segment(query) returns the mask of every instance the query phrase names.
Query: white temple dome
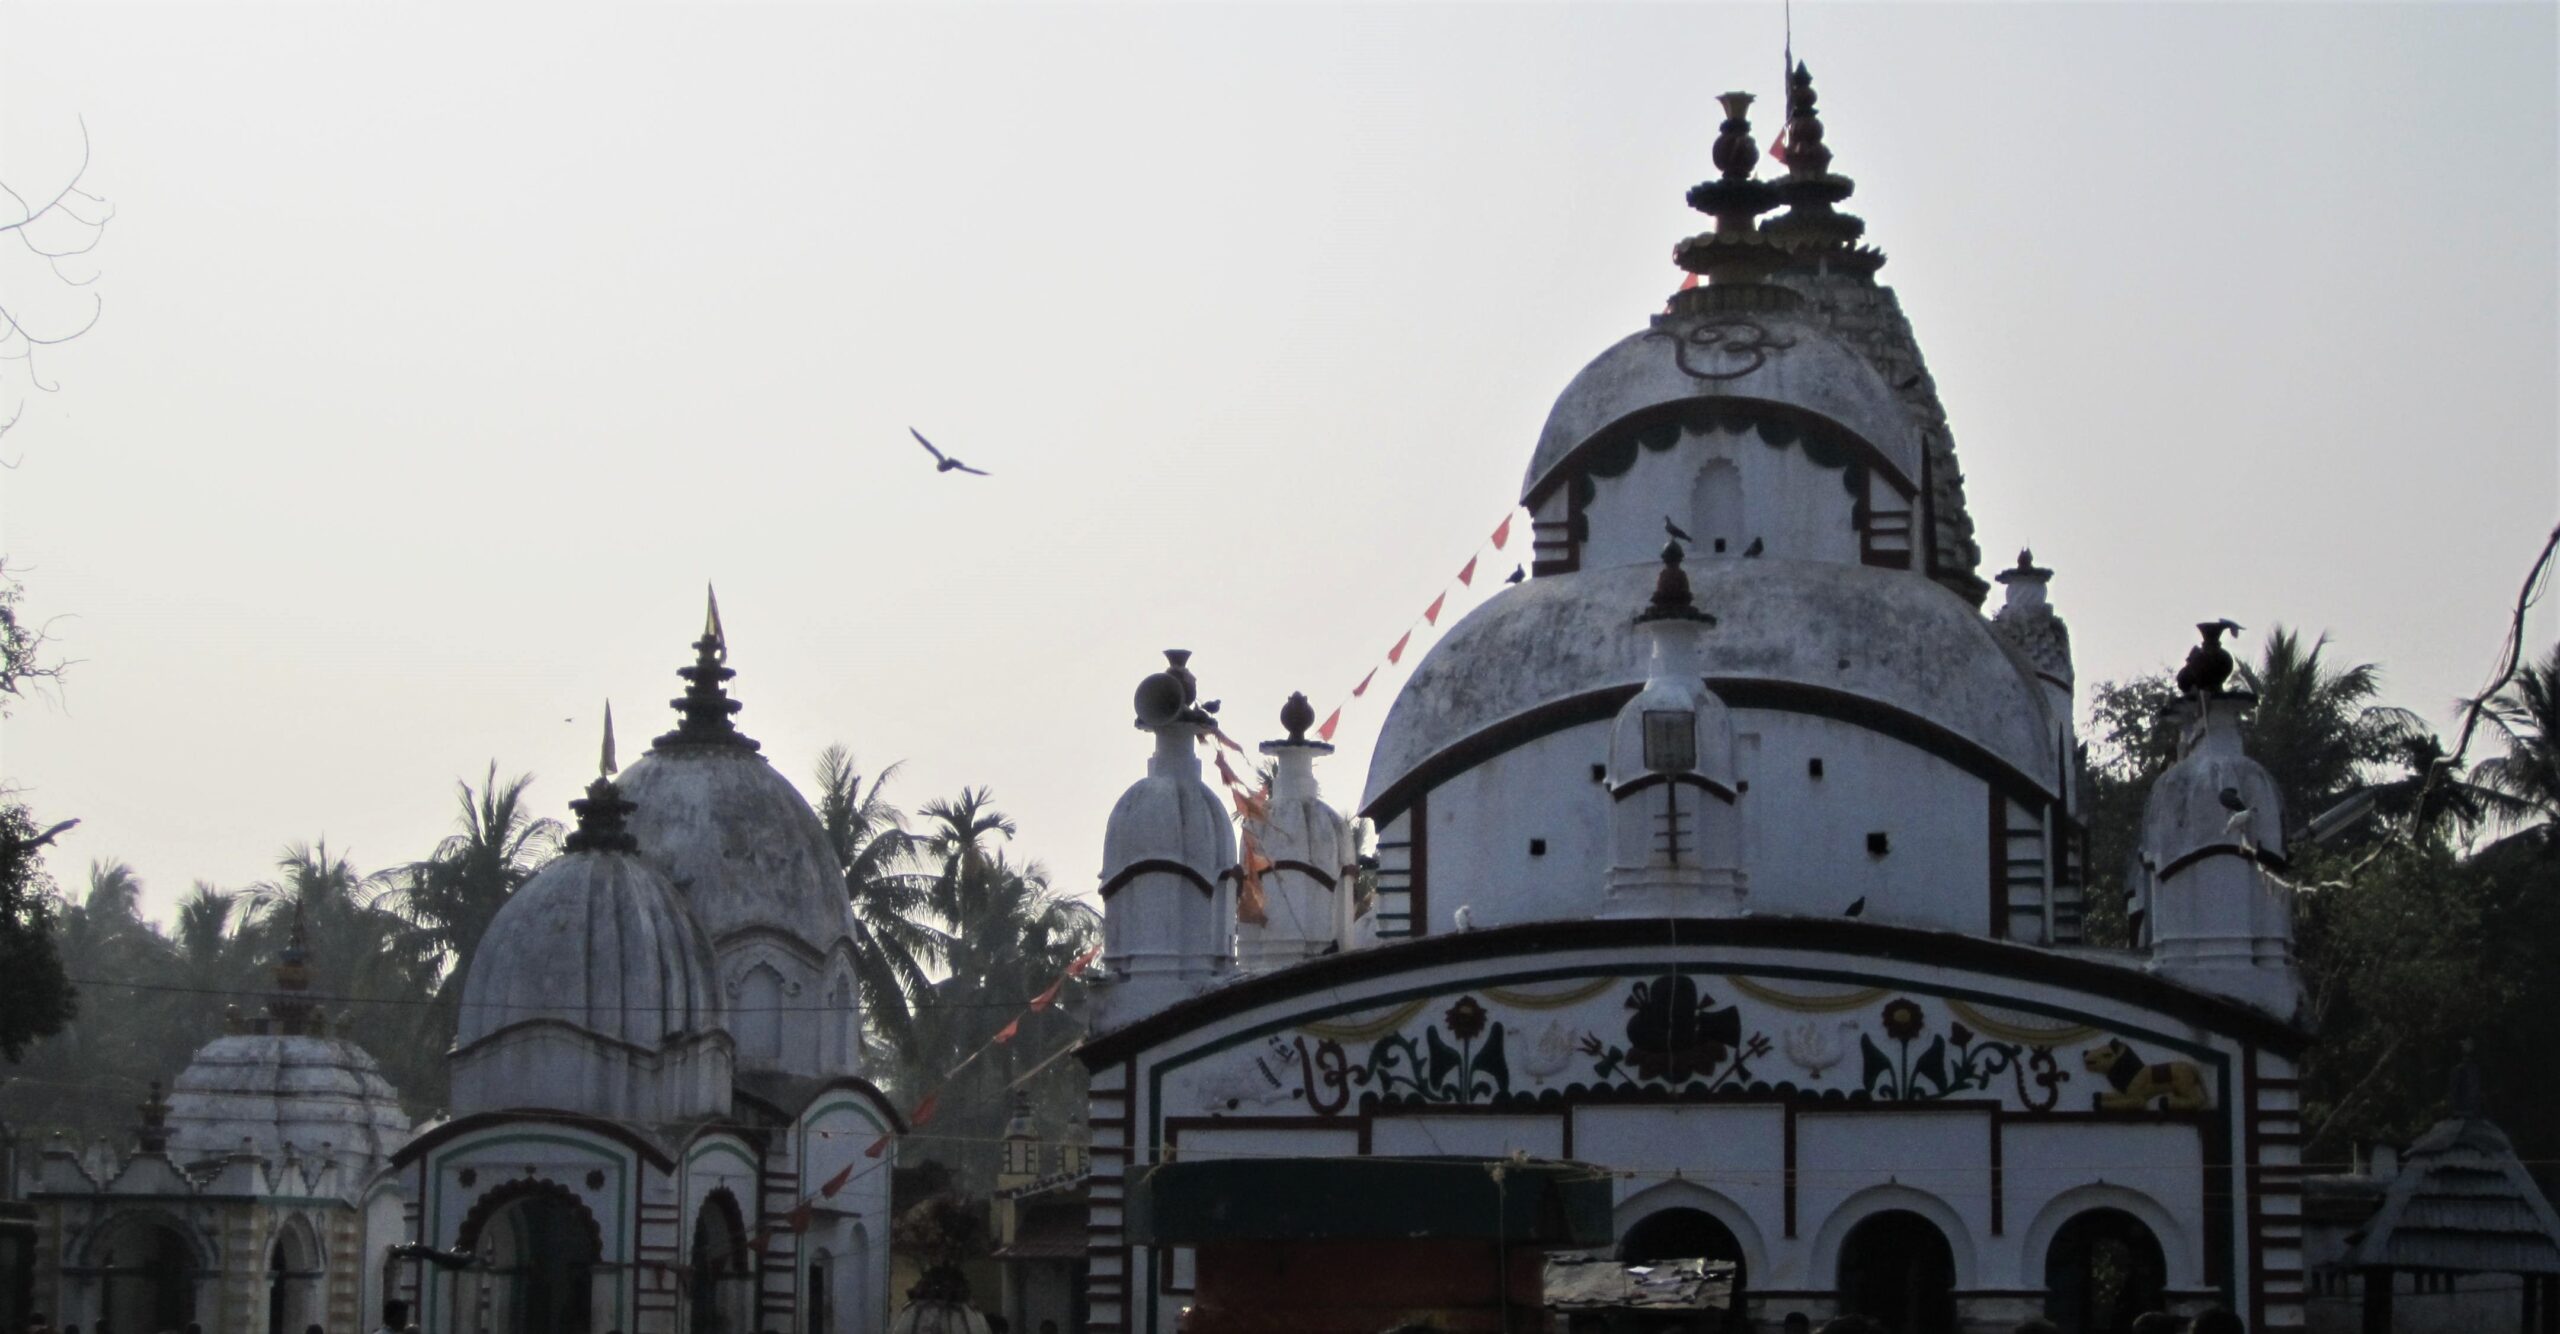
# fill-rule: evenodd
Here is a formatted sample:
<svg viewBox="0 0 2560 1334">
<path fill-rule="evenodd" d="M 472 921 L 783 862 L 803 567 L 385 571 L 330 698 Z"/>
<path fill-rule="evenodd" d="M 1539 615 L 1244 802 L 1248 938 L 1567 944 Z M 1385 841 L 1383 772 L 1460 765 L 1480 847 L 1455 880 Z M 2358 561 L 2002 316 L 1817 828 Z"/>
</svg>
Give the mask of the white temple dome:
<svg viewBox="0 0 2560 1334">
<path fill-rule="evenodd" d="M 1825 561 L 1692 559 L 1684 565 L 1697 599 L 1719 622 L 1700 648 L 1704 670 L 1736 710 L 1752 704 L 1727 683 L 1796 687 L 1906 716 L 1978 748 L 2048 795 L 2060 790 L 2055 723 L 2034 669 L 1977 611 L 1940 584 L 1893 570 Z M 1627 609 L 1644 606 L 1658 567 L 1631 565 L 1540 577 L 1504 590 L 1457 624 L 1430 650 L 1396 698 L 1373 754 L 1362 809 L 1375 818 L 1393 814 L 1379 803 L 1442 755 L 1534 712 L 1598 692 L 1641 685 L 1645 655 Z"/>
<path fill-rule="evenodd" d="M 339 1160 L 356 1159 L 368 1166 L 379 1163 L 408 1142 L 411 1126 L 397 1094 L 369 1053 L 344 1038 L 278 1031 L 225 1034 L 202 1046 L 176 1080 L 168 1097 L 171 1158 L 181 1163 L 195 1163 L 239 1151 L 245 1141 L 253 1153 L 276 1160 L 290 1149 L 307 1159 L 317 1157 L 325 1144 Z"/>
<path fill-rule="evenodd" d="M 1187 876 L 1200 878 L 1199 889 L 1205 894 L 1213 892 L 1215 878 L 1234 866 L 1237 859 L 1233 827 L 1217 794 L 1198 777 L 1178 772 L 1152 772 L 1126 789 L 1108 817 L 1104 839 L 1102 885 L 1106 894 L 1137 870 L 1183 868 Z"/>
<path fill-rule="evenodd" d="M 640 856 L 618 851 L 574 851 L 550 862 L 509 899 L 489 925 L 465 979 L 456 1043 L 458 1053 L 511 1028 L 537 1021 L 556 1021 L 614 1041 L 654 1051 L 669 1037 L 715 1031 L 724 1018 L 710 948 L 664 875 Z"/>
<path fill-rule="evenodd" d="M 713 943 L 758 931 L 783 933 L 821 955 L 851 934 L 850 902 L 821 821 L 796 788 L 758 754 L 738 747 L 685 744 L 655 748 L 622 775 L 621 789 L 638 807 L 628 824 L 644 855 L 663 869 Z"/>
<path fill-rule="evenodd" d="M 1624 420 L 1667 405 L 1721 400 L 1780 404 L 1800 410 L 1870 445 L 1906 487 L 1918 486 L 1923 474 L 1923 423 L 1898 397 L 1870 361 L 1799 314 L 1754 312 L 1672 320 L 1619 341 L 1588 364 L 1559 395 L 1546 421 L 1521 487 L 1524 502 L 1535 503 L 1575 454 Z"/>
</svg>

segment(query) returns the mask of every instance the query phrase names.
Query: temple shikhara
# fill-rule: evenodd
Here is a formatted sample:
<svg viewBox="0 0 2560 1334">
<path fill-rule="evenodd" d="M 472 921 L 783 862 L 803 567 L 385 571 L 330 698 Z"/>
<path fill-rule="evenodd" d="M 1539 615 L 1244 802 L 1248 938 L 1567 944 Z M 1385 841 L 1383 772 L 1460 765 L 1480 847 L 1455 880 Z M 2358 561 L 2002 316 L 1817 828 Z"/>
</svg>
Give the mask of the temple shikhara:
<svg viewBox="0 0 2560 1334">
<path fill-rule="evenodd" d="M 1596 1247 L 1630 1263 L 1702 1257 L 1732 1263 L 1733 1300 L 1762 1328 L 1859 1311 L 1904 1332 L 2001 1331 L 2028 1315 L 2234 1307 L 2255 1331 L 2300 1328 L 2305 1320 L 2296 1061 L 2303 1050 L 2279 802 L 2236 728 L 2250 702 L 2207 635 L 2176 719 L 2184 755 L 2149 797 L 2130 950 L 2083 944 L 2084 813 L 2069 634 L 2030 555 L 1986 580 L 1949 422 L 1916 340 L 1832 164 L 1808 71 L 1790 84 L 1781 176 L 1759 179 L 1746 95 L 1728 95 L 1713 177 L 1687 194 L 1713 226 L 1674 248 L 1693 281 L 1567 383 L 1529 451 L 1519 499 L 1534 523 L 1534 576 L 1491 597 L 1421 658 L 1387 714 L 1356 812 L 1375 825 L 1373 873 L 1316 787 L 1324 753 L 1301 700 L 1286 719 L 1266 805 L 1247 805 L 1242 856 L 1198 754 L 1212 721 L 1193 700 L 1209 656 L 1150 677 L 1136 699 L 1155 757 L 1111 815 L 1102 884 L 1108 947 L 1091 1042 L 1092 1330 L 1387 1330 L 1414 1308 L 1472 1313 L 1494 1330 L 1537 1294 L 1541 1250 Z M 1474 1266 L 1479 1280 L 1452 1294 L 1432 1278 Z"/>
</svg>

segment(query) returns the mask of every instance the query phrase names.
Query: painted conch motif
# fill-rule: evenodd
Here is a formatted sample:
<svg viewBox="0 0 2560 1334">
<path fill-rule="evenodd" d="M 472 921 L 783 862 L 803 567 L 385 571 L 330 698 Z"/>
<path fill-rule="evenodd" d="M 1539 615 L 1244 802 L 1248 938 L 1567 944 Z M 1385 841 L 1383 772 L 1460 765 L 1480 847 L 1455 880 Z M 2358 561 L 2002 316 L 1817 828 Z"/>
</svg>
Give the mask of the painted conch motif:
<svg viewBox="0 0 2560 1334">
<path fill-rule="evenodd" d="M 1212 1113 L 1272 1104 L 1293 1097 L 1300 1091 L 1292 1084 L 1300 1068 L 1297 1044 L 1269 1036 L 1261 1046 L 1250 1048 L 1203 1080 L 1201 1094 Z"/>
<path fill-rule="evenodd" d="M 1528 1048 L 1522 1059 L 1522 1068 L 1536 1082 L 1543 1083 L 1562 1073 L 1574 1055 L 1575 1047 L 1572 1033 L 1561 1022 L 1551 1021 Z"/>
<path fill-rule="evenodd" d="M 1806 1021 L 1790 1027 L 1785 1037 L 1785 1052 L 1789 1060 L 1818 1081 L 1825 1071 L 1844 1059 L 1851 1047 L 1849 1039 L 1858 1029 L 1853 1021 L 1839 1021 L 1832 1030 L 1826 1031 L 1816 1021 Z"/>
</svg>

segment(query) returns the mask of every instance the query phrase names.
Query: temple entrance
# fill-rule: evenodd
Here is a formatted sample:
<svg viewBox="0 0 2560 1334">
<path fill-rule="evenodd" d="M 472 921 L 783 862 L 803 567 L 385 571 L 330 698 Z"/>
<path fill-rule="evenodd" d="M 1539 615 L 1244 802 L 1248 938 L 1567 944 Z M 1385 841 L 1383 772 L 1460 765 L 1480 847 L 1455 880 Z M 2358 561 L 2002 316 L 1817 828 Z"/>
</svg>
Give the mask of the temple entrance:
<svg viewBox="0 0 2560 1334">
<path fill-rule="evenodd" d="M 755 1290 L 742 1219 L 734 1197 L 725 1189 L 713 1191 L 704 1202 L 696 1219 L 689 1256 L 690 1277 L 688 1291 L 691 1334 L 747 1334 L 751 1330 Z"/>
<path fill-rule="evenodd" d="M 323 1271 L 309 1226 L 300 1219 L 291 1219 L 279 1230 L 268 1257 L 267 1334 L 298 1334 L 321 1321 L 321 1304 L 318 1299 Z"/>
<path fill-rule="evenodd" d="M 1674 1206 L 1649 1214 L 1630 1227 L 1618 1246 L 1617 1257 L 1624 1264 L 1648 1264 L 1681 1259 L 1700 1259 L 1732 1263 L 1736 1269 L 1732 1291 L 1737 1303 L 1747 1288 L 1747 1265 L 1738 1238 L 1723 1222 L 1701 1209 Z"/>
<path fill-rule="evenodd" d="M 2069 1219 L 2056 1234 L 2046 1256 L 2044 1282 L 2048 1291 L 2047 1314 L 2067 1334 L 2129 1334 L 2134 1320 L 2142 1314 L 2160 1308 L 2166 1283 L 2165 1259 L 2158 1239 L 2146 1225 L 2127 1212 L 2103 1208 L 2086 1211 Z"/>
<path fill-rule="evenodd" d="M 593 1218 L 567 1189 L 530 1181 L 500 1188 L 511 1193 L 499 1203 L 496 1191 L 473 1212 L 488 1211 L 474 1236 L 467 1224 L 464 1245 L 478 1254 L 482 1316 L 476 1328 L 506 1334 L 598 1334 L 593 1308 L 596 1272 L 601 1256 L 598 1230 Z"/>
<path fill-rule="evenodd" d="M 136 1217 L 114 1222 L 91 1249 L 100 1271 L 100 1326 L 109 1334 L 150 1334 L 183 1328 L 195 1319 L 195 1288 L 198 1275 L 193 1248 L 175 1226 L 155 1219 Z"/>
<path fill-rule="evenodd" d="M 1957 1334 L 1954 1294 L 1955 1273 L 1951 1247 L 1940 1229 L 1917 1213 L 1891 1209 L 1863 1219 L 1849 1233 L 1841 1247 L 1838 1281 L 1843 1312 L 1875 1318 L 1897 1334 Z"/>
</svg>

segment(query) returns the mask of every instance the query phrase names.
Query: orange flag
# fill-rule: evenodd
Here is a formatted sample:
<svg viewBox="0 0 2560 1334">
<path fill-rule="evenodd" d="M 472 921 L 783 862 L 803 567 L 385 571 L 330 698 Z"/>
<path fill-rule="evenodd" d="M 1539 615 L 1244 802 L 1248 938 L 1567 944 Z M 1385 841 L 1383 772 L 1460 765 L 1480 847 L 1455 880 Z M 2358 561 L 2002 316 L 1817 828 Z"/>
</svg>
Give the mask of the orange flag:
<svg viewBox="0 0 2560 1334">
<path fill-rule="evenodd" d="M 1446 598 L 1445 590 L 1432 601 L 1426 610 L 1425 615 L 1426 622 L 1435 625 L 1438 617 L 1442 612 Z"/>
<path fill-rule="evenodd" d="M 996 1044 L 1006 1044 L 1018 1035 L 1021 1023 L 1021 1016 L 1017 1015 L 992 1037 L 991 1041 Z"/>
<path fill-rule="evenodd" d="M 1329 742 L 1332 738 L 1341 718 L 1341 710 L 1337 707 L 1319 727 L 1318 734 L 1321 739 Z"/>
<path fill-rule="evenodd" d="M 1231 787 L 1242 787 L 1242 782 L 1231 767 L 1224 754 L 1214 754 L 1215 767 L 1222 780 Z"/>
<path fill-rule="evenodd" d="M 1374 679 L 1376 669 L 1372 668 L 1370 672 L 1361 680 L 1351 693 L 1354 698 L 1362 697 Z"/>
<path fill-rule="evenodd" d="M 1065 975 L 1071 977 L 1079 975 L 1101 956 L 1104 947 L 1098 942 L 1070 964 Z"/>
<path fill-rule="evenodd" d="M 1678 290 L 1686 291 L 1695 289 L 1699 283 L 1698 275 L 1694 273 L 1687 273 Z"/>
<path fill-rule="evenodd" d="M 803 1202 L 792 1209 L 786 1216 L 785 1221 L 790 1231 L 796 1234 L 805 1232 L 812 1218 L 813 1212 L 811 1204 Z"/>
<path fill-rule="evenodd" d="M 1498 550 L 1504 548 L 1515 515 L 1506 515 L 1491 537 L 1491 545 Z"/>
<path fill-rule="evenodd" d="M 822 1185 L 820 1194 L 831 1199 L 850 1181 L 855 1169 L 853 1164 L 849 1163 Z"/>
<path fill-rule="evenodd" d="M 909 1119 L 911 1129 L 920 1129 L 932 1122 L 938 1110 L 939 1089 L 928 1095 L 912 1109 Z"/>
<path fill-rule="evenodd" d="M 865 1157 L 876 1159 L 880 1157 L 890 1145 L 894 1137 L 892 1133 L 884 1133 L 875 1140 L 864 1152 Z"/>
<path fill-rule="evenodd" d="M 1461 584 L 1471 586 L 1473 575 L 1477 567 L 1478 558 L 1472 555 L 1459 572 L 1457 578 Z"/>
<path fill-rule="evenodd" d="M 1034 1012 L 1044 1010 L 1055 1001 L 1066 981 L 1081 974 L 1101 955 L 1104 947 L 1100 944 L 1096 944 L 1072 962 L 1057 980 L 1030 1002 L 1029 1009 Z"/>
<path fill-rule="evenodd" d="M 1410 629 L 1396 641 L 1387 656 L 1390 664 L 1399 662 L 1402 654 L 1405 650 L 1410 640 Z"/>
</svg>

